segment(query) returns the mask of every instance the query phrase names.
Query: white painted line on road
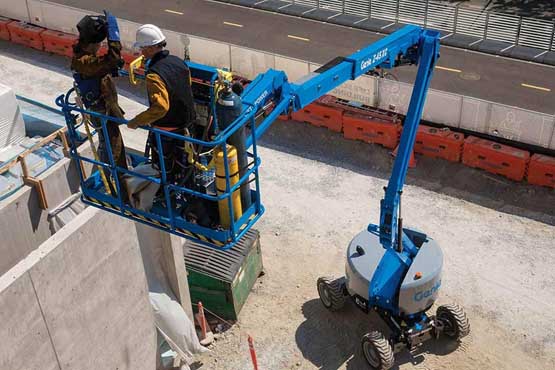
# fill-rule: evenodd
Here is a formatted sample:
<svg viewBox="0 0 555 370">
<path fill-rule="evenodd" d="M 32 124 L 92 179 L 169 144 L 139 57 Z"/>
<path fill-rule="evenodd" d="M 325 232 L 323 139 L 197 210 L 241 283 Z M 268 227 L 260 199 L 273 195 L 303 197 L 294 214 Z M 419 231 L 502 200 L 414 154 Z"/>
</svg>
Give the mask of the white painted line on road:
<svg viewBox="0 0 555 370">
<path fill-rule="evenodd" d="M 539 55 L 534 56 L 534 58 L 537 58 L 544 55 L 544 54 L 548 53 L 548 50 L 544 51 L 543 52 L 538 54 Z"/>
<path fill-rule="evenodd" d="M 551 89 L 534 85 L 527 84 L 525 83 L 521 83 L 521 86 L 529 88 L 538 90 L 547 92 L 551 92 Z"/>
<path fill-rule="evenodd" d="M 336 14 L 331 16 L 326 19 L 328 20 L 333 19 L 334 18 L 342 14 L 343 13 L 338 13 Z"/>
<path fill-rule="evenodd" d="M 360 20 L 353 23 L 354 24 L 358 24 L 369 19 L 367 16 L 366 18 L 364 18 Z"/>
<path fill-rule="evenodd" d="M 168 13 L 179 15 L 182 15 L 185 14 L 181 12 L 168 9 L 163 10 Z"/>
<path fill-rule="evenodd" d="M 290 38 L 303 41 L 308 42 L 310 41 L 310 39 L 302 37 L 291 35 L 287 35 L 288 38 Z"/>
<path fill-rule="evenodd" d="M 260 1 L 254 4 L 255 5 L 257 5 L 265 2 L 269 0 L 263 0 L 261 1 Z"/>
<path fill-rule="evenodd" d="M 452 33 L 450 33 L 448 34 L 441 37 L 440 36 L 440 40 L 444 40 L 443 39 L 448 37 L 454 34 Z"/>
<path fill-rule="evenodd" d="M 278 8 L 278 10 L 280 10 L 288 7 L 294 4 L 290 3 L 288 4 L 287 4 Z"/>
<path fill-rule="evenodd" d="M 311 9 L 310 9 L 302 13 L 302 15 L 306 14 L 315 10 L 317 8 L 313 8 Z"/>
<path fill-rule="evenodd" d="M 382 29 L 382 30 L 391 26 L 395 24 L 395 22 L 391 23 L 380 28 Z"/>
<path fill-rule="evenodd" d="M 458 73 L 462 73 L 462 71 L 458 69 L 451 68 L 439 66 L 437 66 L 434 68 L 447 71 L 452 72 Z"/>
<path fill-rule="evenodd" d="M 243 26 L 244 25 L 240 24 L 224 21 L 223 24 L 230 26 L 242 28 Z"/>
<path fill-rule="evenodd" d="M 468 45 L 468 46 L 472 46 L 482 41 L 484 41 L 480 39 L 476 41 Z"/>
</svg>

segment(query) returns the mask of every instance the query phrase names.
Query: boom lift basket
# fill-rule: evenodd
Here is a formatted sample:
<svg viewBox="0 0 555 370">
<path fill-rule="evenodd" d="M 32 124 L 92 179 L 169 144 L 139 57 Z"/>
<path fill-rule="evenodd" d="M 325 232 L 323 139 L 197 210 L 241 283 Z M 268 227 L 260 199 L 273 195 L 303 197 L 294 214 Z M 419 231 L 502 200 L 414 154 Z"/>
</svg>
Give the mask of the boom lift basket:
<svg viewBox="0 0 555 370">
<path fill-rule="evenodd" d="M 82 189 L 82 201 L 92 206 L 194 241 L 206 246 L 227 251 L 248 232 L 265 211 L 260 201 L 259 180 L 258 170 L 261 163 L 257 153 L 257 140 L 254 129 L 246 130 L 250 146 L 247 152 L 248 166 L 239 178 L 236 169 L 233 174 L 233 153 L 235 149 L 227 143 L 231 135 L 244 126 L 255 127 L 255 113 L 245 114 L 243 118 L 218 134 L 210 142 L 149 127 L 139 127 L 155 137 L 155 150 L 160 154 L 157 166 L 161 176 L 151 176 L 135 171 L 138 165 L 151 163 L 146 154 L 127 154 L 129 168 L 122 168 L 115 164 L 106 124 L 126 125 L 127 121 L 81 108 L 76 102 L 75 89 L 70 89 L 67 93 L 56 98 L 56 104 L 61 107 L 66 119 L 71 157 L 76 161 Z M 167 181 L 162 141 L 164 137 L 183 142 L 183 148 L 189 148 L 188 159 L 194 154 L 195 161 L 188 164 L 195 169 L 194 173 L 196 177 L 194 186 Z M 198 68 L 190 64 L 195 102 L 212 116 L 214 105 L 214 84 L 217 77 L 216 69 Z M 160 186 L 151 208 L 147 210 L 133 207 L 130 199 L 122 197 L 122 178 L 132 176 Z M 77 149 L 83 141 L 82 126 L 87 127 L 88 117 L 94 118 L 96 122 L 100 122 L 104 135 L 97 135 L 99 140 L 104 139 L 109 162 L 103 162 L 96 156 L 85 155 Z M 224 220 L 211 225 L 203 225 L 188 216 L 187 209 L 200 202 L 211 207 L 219 207 L 219 214 L 224 209 L 227 214 Z M 238 209 L 237 195 L 241 186 L 249 183 L 251 203 L 246 209 Z M 199 189 L 197 180 L 204 183 L 213 181 L 213 190 L 216 186 L 217 177 L 217 190 L 209 191 L 205 188 Z M 220 167 L 216 170 L 211 169 L 209 162 L 216 162 Z M 97 132 L 89 129 L 89 140 Z M 107 186 L 106 176 L 110 178 L 111 186 Z M 197 148 L 193 153 L 190 148 Z"/>
</svg>

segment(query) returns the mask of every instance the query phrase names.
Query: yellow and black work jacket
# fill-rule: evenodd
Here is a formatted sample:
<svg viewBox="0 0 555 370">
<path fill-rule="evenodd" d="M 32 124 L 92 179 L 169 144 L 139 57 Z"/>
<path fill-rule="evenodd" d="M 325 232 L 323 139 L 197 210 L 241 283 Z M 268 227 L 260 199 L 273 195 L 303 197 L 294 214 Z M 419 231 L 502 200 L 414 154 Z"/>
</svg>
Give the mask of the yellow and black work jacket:
<svg viewBox="0 0 555 370">
<path fill-rule="evenodd" d="M 105 111 L 106 114 L 118 117 L 122 117 L 122 111 L 118 104 L 117 93 L 115 85 L 111 76 L 112 72 L 122 65 L 121 52 L 122 47 L 120 42 L 108 41 L 108 54 L 100 56 L 84 51 L 78 44 L 74 49 L 74 55 L 71 62 L 71 68 L 74 72 L 74 78 L 82 100 L 86 107 L 99 111 Z"/>
<path fill-rule="evenodd" d="M 168 51 L 161 51 L 152 58 L 148 66 L 146 77 L 146 85 L 149 103 L 149 108 L 132 119 L 129 124 L 131 126 L 150 126 L 168 129 L 190 128 L 194 122 L 196 117 L 190 77 L 190 72 L 184 61 L 177 57 L 170 55 Z"/>
</svg>

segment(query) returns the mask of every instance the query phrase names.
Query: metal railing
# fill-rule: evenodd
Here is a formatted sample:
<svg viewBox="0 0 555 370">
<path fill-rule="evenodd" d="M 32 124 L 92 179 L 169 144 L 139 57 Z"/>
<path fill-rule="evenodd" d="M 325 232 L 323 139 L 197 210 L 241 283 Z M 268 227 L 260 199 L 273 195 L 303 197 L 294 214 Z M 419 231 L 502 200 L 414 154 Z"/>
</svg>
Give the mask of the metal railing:
<svg viewBox="0 0 555 370">
<path fill-rule="evenodd" d="M 282 2 L 305 6 L 315 10 L 320 9 L 347 15 L 391 21 L 391 25 L 398 23 L 409 23 L 439 30 L 445 33 L 445 37 L 455 34 L 477 37 L 476 43 L 483 40 L 488 40 L 504 42 L 514 46 L 525 46 L 550 51 L 555 49 L 554 35 L 555 25 L 553 21 L 531 18 L 477 9 L 460 4 L 456 5 L 432 0 L 281 0 Z M 328 18 L 333 22 L 334 14 Z M 264 1 L 259 1 L 256 5 L 264 3 Z M 306 14 L 312 12 L 307 10 Z"/>
</svg>

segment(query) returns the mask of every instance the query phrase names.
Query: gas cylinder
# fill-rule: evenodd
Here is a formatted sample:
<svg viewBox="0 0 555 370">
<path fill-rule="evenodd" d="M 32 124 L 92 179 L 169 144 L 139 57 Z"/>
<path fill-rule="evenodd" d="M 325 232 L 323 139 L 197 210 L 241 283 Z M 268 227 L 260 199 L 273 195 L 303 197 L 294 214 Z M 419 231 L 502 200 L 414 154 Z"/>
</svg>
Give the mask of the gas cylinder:
<svg viewBox="0 0 555 370">
<path fill-rule="evenodd" d="M 216 188 L 218 195 L 220 195 L 226 192 L 226 181 L 225 162 L 224 151 L 219 147 L 214 150 L 216 171 Z M 227 145 L 227 158 L 229 174 L 229 182 L 231 187 L 239 181 L 239 168 L 236 149 L 232 145 Z M 225 228 L 229 228 L 231 224 L 229 206 L 229 199 L 227 198 L 218 201 L 218 206 L 221 225 Z M 236 190 L 231 194 L 231 198 L 234 218 L 235 221 L 241 217 L 242 213 L 242 209 L 240 195 L 240 191 Z"/>
<path fill-rule="evenodd" d="M 218 128 L 223 131 L 232 124 L 242 113 L 242 101 L 239 95 L 233 92 L 228 82 L 226 86 L 220 93 L 216 103 L 216 113 Z M 247 155 L 245 127 L 243 125 L 228 139 L 228 143 L 236 149 L 239 169 L 239 174 L 241 178 L 248 169 L 248 159 Z M 241 201 L 243 209 L 247 209 L 251 204 L 250 186 L 247 180 L 241 187 Z"/>
</svg>

